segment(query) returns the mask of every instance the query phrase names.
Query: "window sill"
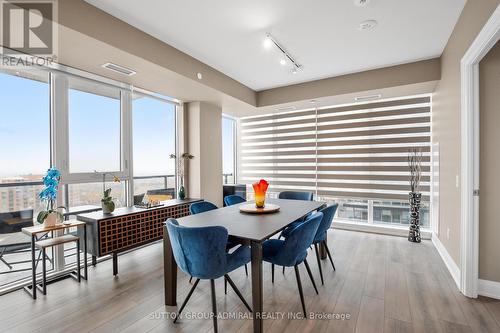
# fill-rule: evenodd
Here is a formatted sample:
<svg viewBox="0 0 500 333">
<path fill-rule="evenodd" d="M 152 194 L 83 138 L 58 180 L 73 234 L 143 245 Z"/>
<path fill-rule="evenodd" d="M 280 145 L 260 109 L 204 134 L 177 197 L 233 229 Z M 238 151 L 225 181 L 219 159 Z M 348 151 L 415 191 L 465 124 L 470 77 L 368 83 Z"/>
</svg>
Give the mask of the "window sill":
<svg viewBox="0 0 500 333">
<path fill-rule="evenodd" d="M 353 221 L 345 220 L 334 219 L 332 226 L 332 228 L 337 229 L 356 231 L 373 233 L 404 237 L 408 237 L 408 227 L 406 226 L 389 225 L 373 224 L 369 224 L 365 222 L 357 222 Z M 432 233 L 430 229 L 426 228 L 421 228 L 421 235 L 422 239 L 431 239 Z"/>
</svg>

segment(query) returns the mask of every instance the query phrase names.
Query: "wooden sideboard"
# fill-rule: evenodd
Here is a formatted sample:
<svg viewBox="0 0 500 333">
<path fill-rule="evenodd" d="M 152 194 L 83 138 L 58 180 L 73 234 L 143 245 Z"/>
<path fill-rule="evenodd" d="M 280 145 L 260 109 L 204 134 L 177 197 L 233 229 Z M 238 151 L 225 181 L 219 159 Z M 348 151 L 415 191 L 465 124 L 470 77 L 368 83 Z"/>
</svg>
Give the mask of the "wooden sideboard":
<svg viewBox="0 0 500 333">
<path fill-rule="evenodd" d="M 118 253 L 125 251 L 162 239 L 164 222 L 169 218 L 180 218 L 189 215 L 189 205 L 195 202 L 202 201 L 201 199 L 192 199 L 188 198 L 183 200 L 175 199 L 160 202 L 164 205 L 148 209 L 133 207 L 118 208 L 112 214 L 104 214 L 103 211 L 77 215 L 77 219 L 87 223 L 87 246 L 88 252 L 92 254 L 93 264 L 95 265 L 97 257 L 108 255 L 113 255 L 113 274 L 117 276 L 118 270 L 118 266 L 117 257 Z"/>
</svg>

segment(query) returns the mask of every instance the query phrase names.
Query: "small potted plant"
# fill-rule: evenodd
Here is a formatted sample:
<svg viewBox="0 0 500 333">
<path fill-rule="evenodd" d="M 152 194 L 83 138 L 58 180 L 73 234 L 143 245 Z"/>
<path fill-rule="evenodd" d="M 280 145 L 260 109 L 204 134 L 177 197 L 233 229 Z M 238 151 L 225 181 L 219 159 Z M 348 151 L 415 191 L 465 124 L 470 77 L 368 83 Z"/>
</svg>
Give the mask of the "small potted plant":
<svg viewBox="0 0 500 333">
<path fill-rule="evenodd" d="M 104 214 L 111 214 L 115 209 L 115 204 L 111 195 L 112 188 L 106 188 L 106 177 L 107 173 L 102 173 L 103 192 L 103 196 L 101 200 L 101 204 L 102 210 Z M 114 175 L 112 175 L 113 177 L 113 182 L 115 182 L 120 183 L 120 179 Z M 97 171 L 94 172 L 98 173 Z"/>
<path fill-rule="evenodd" d="M 188 153 L 183 153 L 178 159 L 175 154 L 171 154 L 170 157 L 172 159 L 176 159 L 177 165 L 177 170 L 180 184 L 178 196 L 179 199 L 185 199 L 186 195 L 186 192 L 184 187 L 184 183 L 185 161 L 190 160 L 194 158 L 194 156 Z"/>
<path fill-rule="evenodd" d="M 43 178 L 44 189 L 39 193 L 39 198 L 43 201 L 47 201 L 46 210 L 40 212 L 37 217 L 37 222 L 41 223 L 45 226 L 53 226 L 63 221 L 63 216 L 57 209 L 61 208 L 65 210 L 65 207 L 59 207 L 55 208 L 57 197 L 57 193 L 61 175 L 58 169 L 51 167 L 53 168 L 48 169 L 47 174 Z"/>
</svg>

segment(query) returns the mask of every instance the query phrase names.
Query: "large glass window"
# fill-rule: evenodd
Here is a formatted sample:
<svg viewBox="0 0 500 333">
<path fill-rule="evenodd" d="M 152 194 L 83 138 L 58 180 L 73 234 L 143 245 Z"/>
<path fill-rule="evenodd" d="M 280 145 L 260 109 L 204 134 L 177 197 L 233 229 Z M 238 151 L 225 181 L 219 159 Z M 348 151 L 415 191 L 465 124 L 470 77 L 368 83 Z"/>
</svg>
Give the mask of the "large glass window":
<svg viewBox="0 0 500 333">
<path fill-rule="evenodd" d="M 103 85 L 98 85 L 87 80 L 71 78 L 68 100 L 69 138 L 69 173 L 88 173 L 96 170 L 100 172 L 121 170 L 120 155 L 121 150 L 120 137 L 121 120 L 120 97 L 120 91 L 115 88 L 109 88 Z"/>
<path fill-rule="evenodd" d="M 68 184 L 68 194 L 69 206 L 72 207 L 87 205 L 100 205 L 101 200 L 103 193 L 103 186 L 102 182 L 97 182 L 93 183 Z M 126 206 L 125 189 L 125 183 L 120 183 L 106 182 L 106 188 L 111 188 L 111 195 L 117 208 Z"/>
<path fill-rule="evenodd" d="M 146 197 L 156 200 L 166 200 L 175 196 L 175 160 L 170 158 L 170 154 L 175 154 L 176 148 L 176 122 L 175 117 L 176 105 L 155 97 L 137 93 L 133 95 L 132 110 L 133 146 L 134 203 L 142 202 Z"/>
<path fill-rule="evenodd" d="M 6 285 L 31 276 L 31 265 L 29 258 L 30 238 L 21 233 L 22 227 L 33 225 L 37 213 L 44 208 L 37 196 L 41 189 L 41 180 L 42 176 L 50 166 L 50 97 L 49 74 L 44 71 L 31 70 L 14 72 L 8 71 L 0 72 L 0 172 L 0 258 L 0 286 Z M 48 252 L 49 257 L 48 268 L 52 269 L 52 251 Z"/>
<path fill-rule="evenodd" d="M 222 117 L 222 150 L 223 164 L 223 184 L 235 184 L 235 168 L 236 162 L 235 146 L 236 126 L 236 122 L 234 119 L 227 117 Z"/>
</svg>

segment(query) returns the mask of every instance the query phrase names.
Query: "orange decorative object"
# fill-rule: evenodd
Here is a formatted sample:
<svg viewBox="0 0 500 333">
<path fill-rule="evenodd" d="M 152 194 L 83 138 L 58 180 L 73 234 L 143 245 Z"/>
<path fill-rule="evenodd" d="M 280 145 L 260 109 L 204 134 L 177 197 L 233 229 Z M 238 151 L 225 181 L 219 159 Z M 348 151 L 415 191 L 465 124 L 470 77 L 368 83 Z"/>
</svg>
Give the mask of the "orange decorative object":
<svg viewBox="0 0 500 333">
<path fill-rule="evenodd" d="M 269 183 L 263 179 L 259 180 L 261 181 L 252 184 L 254 190 L 255 198 L 255 203 L 257 208 L 263 208 L 265 205 L 265 197 L 267 189 L 269 185 Z"/>
</svg>

